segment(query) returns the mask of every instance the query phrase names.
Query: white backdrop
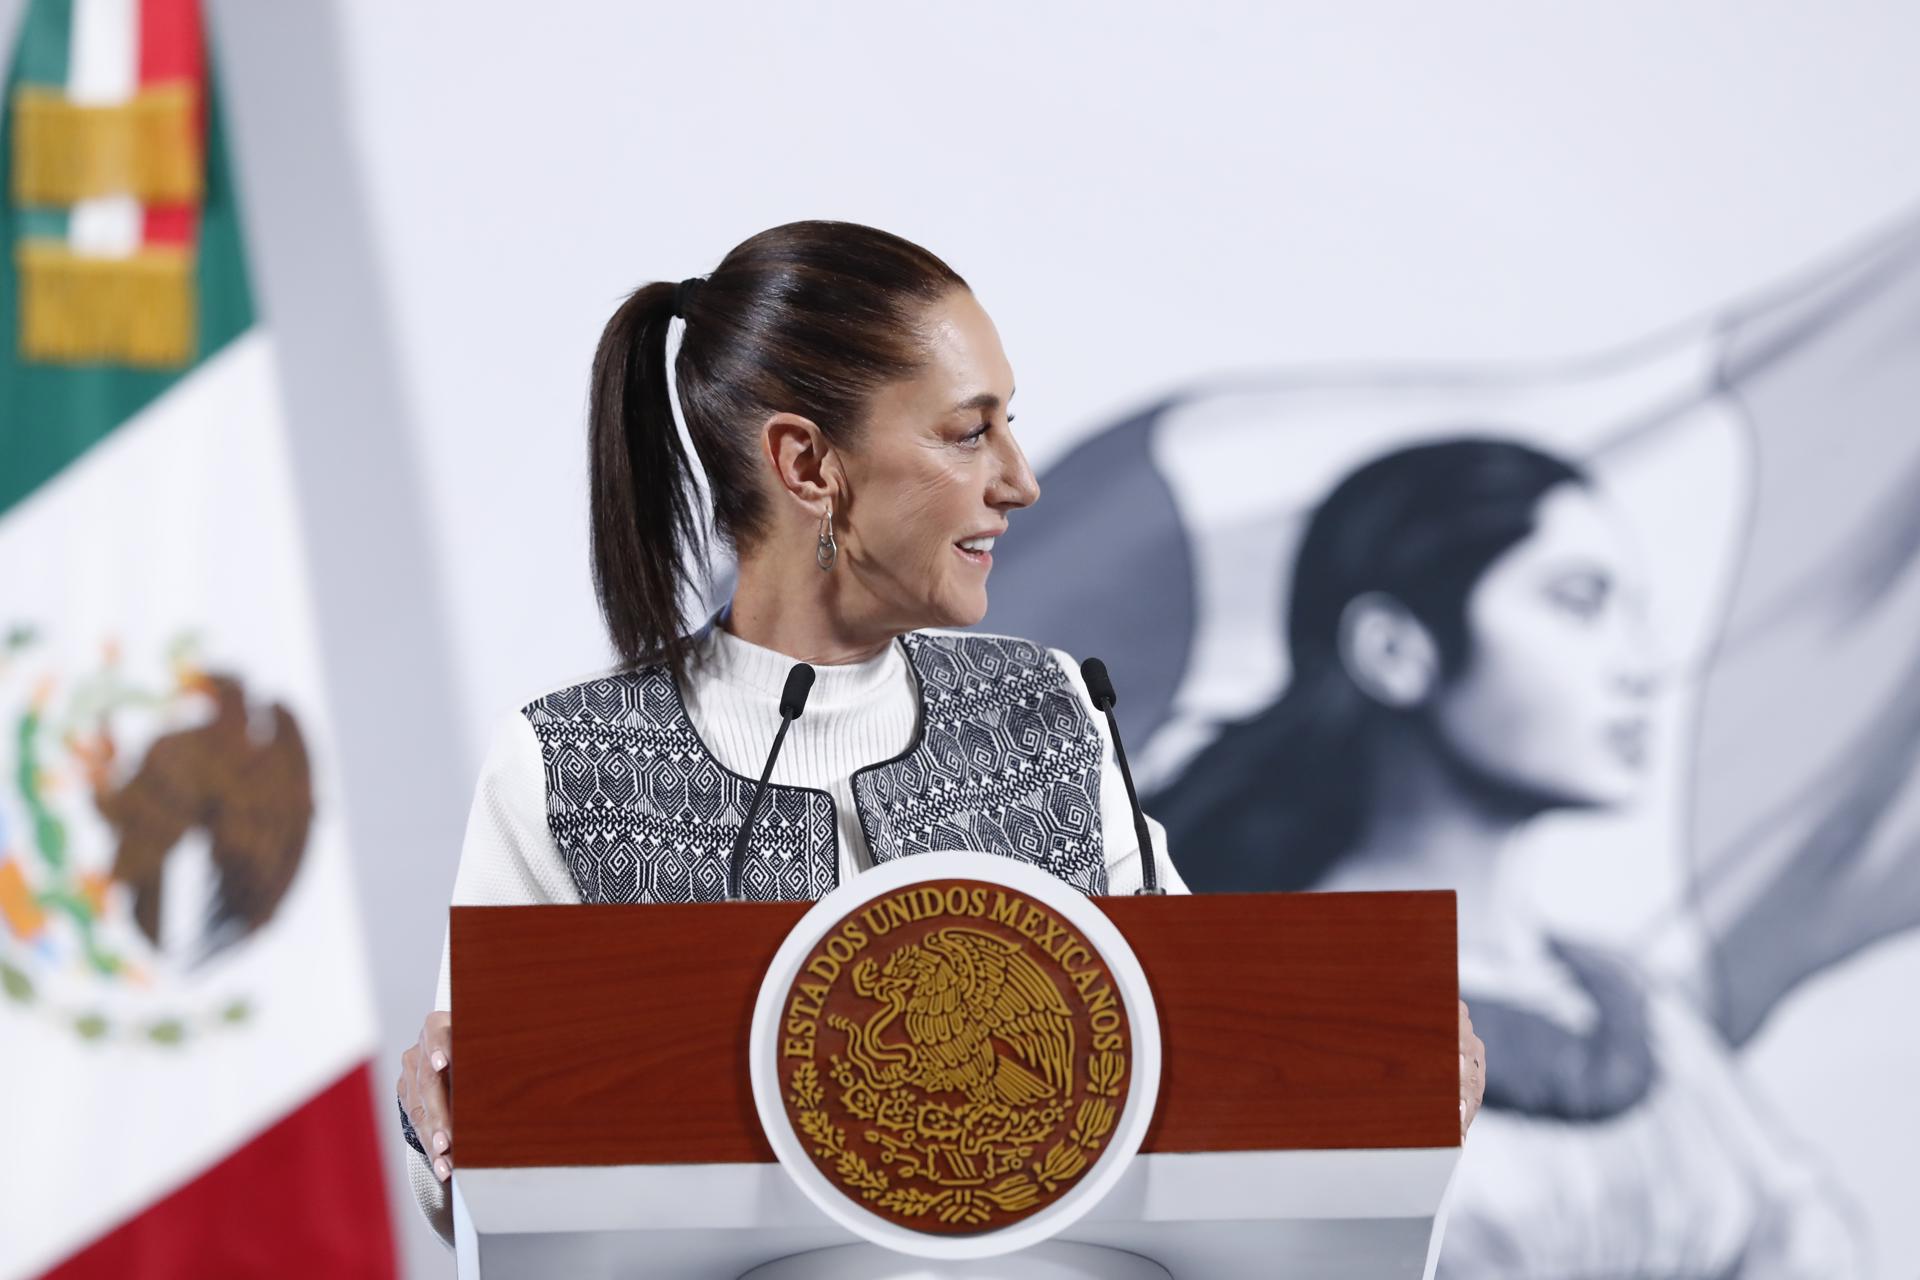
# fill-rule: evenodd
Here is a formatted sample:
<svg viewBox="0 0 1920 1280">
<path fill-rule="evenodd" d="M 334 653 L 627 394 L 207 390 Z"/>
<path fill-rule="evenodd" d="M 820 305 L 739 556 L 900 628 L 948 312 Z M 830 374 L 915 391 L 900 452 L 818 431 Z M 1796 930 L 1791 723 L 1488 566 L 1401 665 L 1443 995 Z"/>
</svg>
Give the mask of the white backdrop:
<svg viewBox="0 0 1920 1280">
<path fill-rule="evenodd" d="M 747 233 L 802 216 L 869 221 L 927 244 L 969 279 L 997 321 L 1019 377 L 1018 428 L 1039 467 L 1119 409 L 1202 373 L 1327 363 L 1557 358 L 1609 347 L 1743 296 L 1919 205 L 1920 8 L 1910 4 L 1430 3 L 924 6 L 347 1 L 303 16 L 227 1 L 211 5 L 267 310 L 286 340 L 292 415 L 310 464 L 303 500 L 323 598 L 365 610 L 328 640 L 387 1042 L 397 1055 L 427 1007 L 466 794 L 493 716 L 601 662 L 605 651 L 586 572 L 583 446 L 585 372 L 601 323 L 634 284 L 703 272 Z M 1830 1003 L 1785 1013 L 1750 1057 L 1757 1076 L 1828 1150 L 1872 1211 L 1888 1276 L 1920 1268 L 1909 1161 L 1890 1163 L 1889 1116 L 1910 1157 L 1920 1122 L 1883 1102 L 1920 1075 L 1920 1035 L 1908 1034 L 1899 1058 Z M 1844 977 L 1877 994 L 1920 962 L 1910 946 L 1886 948 Z M 398 691 L 415 700 L 417 762 L 380 740 Z M 419 1276 L 452 1271 L 411 1215 L 400 1227 Z"/>
<path fill-rule="evenodd" d="M 1000 325 L 1018 376 L 1020 429 L 1038 465 L 1106 412 L 1195 373 L 1288 362 L 1560 356 L 1670 324 L 1778 276 L 1920 201 L 1912 50 L 1920 47 L 1920 10 L 1869 6 L 1414 4 L 1148 6 L 612 5 L 410 4 L 370 0 L 345 7 L 353 113 L 456 626 L 464 708 L 472 725 L 601 655 L 586 573 L 581 420 L 587 362 L 600 327 L 625 289 L 703 271 L 753 230 L 805 215 L 865 220 L 926 243 L 968 277 Z"/>
</svg>

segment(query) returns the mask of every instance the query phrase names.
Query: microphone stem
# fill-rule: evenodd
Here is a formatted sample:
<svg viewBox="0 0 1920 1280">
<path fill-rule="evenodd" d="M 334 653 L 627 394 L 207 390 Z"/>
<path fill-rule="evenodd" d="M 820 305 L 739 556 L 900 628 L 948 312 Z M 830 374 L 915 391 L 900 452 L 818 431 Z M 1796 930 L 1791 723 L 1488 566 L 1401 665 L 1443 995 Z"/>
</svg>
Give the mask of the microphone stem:
<svg viewBox="0 0 1920 1280">
<path fill-rule="evenodd" d="M 1156 859 L 1149 828 L 1139 802 L 1114 713 L 1110 705 L 1105 710 L 1118 764 L 1124 783 L 1132 815 L 1142 861 L 1142 884 L 1139 894 L 1157 895 L 1161 893 L 1158 883 Z"/>
<path fill-rule="evenodd" d="M 760 777 L 751 796 L 749 807 L 736 838 L 729 860 L 728 893 L 729 900 L 738 900 L 740 896 L 740 881 L 743 859 L 752 827 L 785 736 L 793 719 L 783 715 Z"/>
</svg>

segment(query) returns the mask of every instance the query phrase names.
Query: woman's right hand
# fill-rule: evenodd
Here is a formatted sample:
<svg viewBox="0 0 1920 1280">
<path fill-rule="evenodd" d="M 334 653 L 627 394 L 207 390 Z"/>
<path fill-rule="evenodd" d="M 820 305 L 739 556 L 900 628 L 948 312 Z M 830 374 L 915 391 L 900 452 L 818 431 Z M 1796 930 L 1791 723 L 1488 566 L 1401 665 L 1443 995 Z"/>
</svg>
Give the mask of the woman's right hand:
<svg viewBox="0 0 1920 1280">
<path fill-rule="evenodd" d="M 451 1018 L 449 1012 L 435 1011 L 425 1019 L 418 1042 L 404 1053 L 397 1089 L 398 1097 L 431 1161 L 436 1176 L 444 1183 L 450 1178 L 453 1165 L 450 1098 L 451 1082 Z"/>
</svg>

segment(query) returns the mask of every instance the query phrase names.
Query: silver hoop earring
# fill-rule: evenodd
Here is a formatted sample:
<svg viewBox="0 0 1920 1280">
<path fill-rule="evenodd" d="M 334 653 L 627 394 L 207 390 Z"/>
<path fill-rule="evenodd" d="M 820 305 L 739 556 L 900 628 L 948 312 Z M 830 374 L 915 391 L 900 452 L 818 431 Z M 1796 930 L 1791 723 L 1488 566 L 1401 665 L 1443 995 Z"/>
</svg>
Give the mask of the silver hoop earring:
<svg viewBox="0 0 1920 1280">
<path fill-rule="evenodd" d="M 821 528 L 816 545 L 816 563 L 823 572 L 831 571 L 837 559 L 837 547 L 832 528 L 832 509 L 830 501 L 822 521 Z"/>
</svg>

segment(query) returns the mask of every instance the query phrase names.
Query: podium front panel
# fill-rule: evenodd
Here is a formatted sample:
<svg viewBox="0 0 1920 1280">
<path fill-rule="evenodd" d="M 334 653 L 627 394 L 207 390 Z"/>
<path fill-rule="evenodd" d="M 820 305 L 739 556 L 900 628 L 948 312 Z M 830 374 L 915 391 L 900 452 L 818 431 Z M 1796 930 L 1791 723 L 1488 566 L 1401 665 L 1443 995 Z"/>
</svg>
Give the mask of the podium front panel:
<svg viewBox="0 0 1920 1280">
<path fill-rule="evenodd" d="M 452 911 L 455 1118 L 464 1169 L 773 1163 L 751 1098 L 746 1037 L 762 975 L 786 934 L 812 904 L 795 902 L 643 906 L 458 907 Z M 1458 1146 L 1455 903 L 1451 892 L 1165 896 L 1095 899 L 1129 940 L 1153 987 L 1161 1018 L 1164 1063 L 1159 1105 L 1142 1153 L 1445 1148 Z"/>
</svg>

